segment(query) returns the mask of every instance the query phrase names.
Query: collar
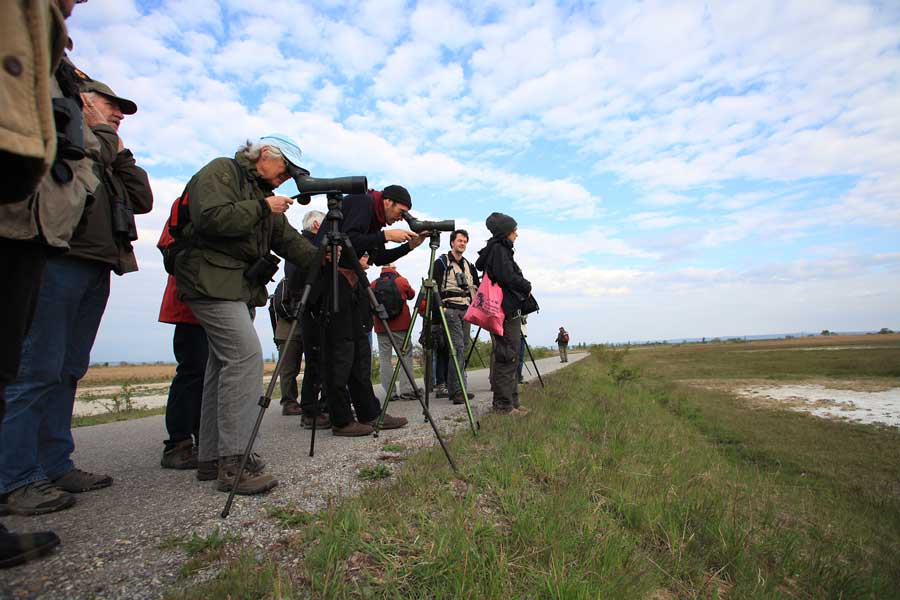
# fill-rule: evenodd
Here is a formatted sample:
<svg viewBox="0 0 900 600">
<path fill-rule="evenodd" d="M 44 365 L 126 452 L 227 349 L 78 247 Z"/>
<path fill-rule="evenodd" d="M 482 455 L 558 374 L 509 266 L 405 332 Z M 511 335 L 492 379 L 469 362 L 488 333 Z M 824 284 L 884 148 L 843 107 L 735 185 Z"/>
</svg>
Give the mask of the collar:
<svg viewBox="0 0 900 600">
<path fill-rule="evenodd" d="M 266 180 L 262 178 L 256 169 L 255 163 L 250 161 L 242 151 L 236 152 L 234 157 L 243 171 L 245 171 L 248 175 L 248 179 L 255 182 L 260 188 L 268 192 L 272 192 L 275 188 Z"/>
<path fill-rule="evenodd" d="M 380 229 L 386 226 L 386 220 L 382 198 L 382 191 L 370 190 L 369 194 L 373 199 L 373 206 L 374 210 L 373 219 L 373 224 L 377 225 L 379 230 Z"/>
</svg>

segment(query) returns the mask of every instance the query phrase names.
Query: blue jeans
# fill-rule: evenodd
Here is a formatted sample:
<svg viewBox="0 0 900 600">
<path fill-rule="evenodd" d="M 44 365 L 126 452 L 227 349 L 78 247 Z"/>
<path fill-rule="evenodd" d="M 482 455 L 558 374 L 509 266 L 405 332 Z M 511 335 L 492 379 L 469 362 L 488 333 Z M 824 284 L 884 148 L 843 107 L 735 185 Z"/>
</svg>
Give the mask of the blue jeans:
<svg viewBox="0 0 900 600">
<path fill-rule="evenodd" d="M 23 344 L 21 359 L 16 380 L 6 388 L 7 409 L 0 439 L 0 493 L 6 493 L 34 482 L 63 475 L 74 467 L 70 457 L 75 448 L 71 432 L 71 422 L 77 383 L 86 373 L 90 360 L 90 352 L 108 299 L 110 282 L 110 267 L 97 262 L 65 257 L 55 257 L 47 261 L 33 322 Z"/>
</svg>

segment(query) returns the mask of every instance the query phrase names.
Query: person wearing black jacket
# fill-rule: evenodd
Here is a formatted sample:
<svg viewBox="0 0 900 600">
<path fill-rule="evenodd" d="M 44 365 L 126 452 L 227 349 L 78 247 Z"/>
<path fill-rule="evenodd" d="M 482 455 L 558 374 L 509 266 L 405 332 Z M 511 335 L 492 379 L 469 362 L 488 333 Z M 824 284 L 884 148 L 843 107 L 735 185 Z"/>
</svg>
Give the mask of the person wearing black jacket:
<svg viewBox="0 0 900 600">
<path fill-rule="evenodd" d="M 516 222 L 512 217 L 495 211 L 486 219 L 486 225 L 492 236 L 480 252 L 475 267 L 488 274 L 493 282 L 497 283 L 503 289 L 504 333 L 500 336 L 492 333 L 493 395 L 493 411 L 499 414 L 512 414 L 518 416 L 527 414 L 528 410 L 519 405 L 516 369 L 520 344 L 522 319 L 521 312 L 526 299 L 530 296 L 532 287 L 513 258 L 514 251 L 513 246 L 518 235 Z"/>
<path fill-rule="evenodd" d="M 322 326 L 322 357 L 325 397 L 328 405 L 333 434 L 339 436 L 362 436 L 372 433 L 374 423 L 381 414 L 380 404 L 371 383 L 371 347 L 368 333 L 372 318 L 368 298 L 368 281 L 359 279 L 345 252 L 339 261 L 338 313 L 331 316 L 331 270 L 325 267 L 310 295 L 310 308 L 304 316 L 303 329 L 305 336 L 315 328 Z M 357 256 L 368 253 L 370 264 L 382 265 L 394 262 L 421 244 L 425 237 L 406 230 L 383 228 L 400 220 L 402 211 L 411 209 L 411 197 L 403 186 L 391 185 L 380 191 L 371 190 L 365 194 L 350 195 L 343 197 L 341 231 L 346 234 Z M 382 423 L 384 430 L 406 426 L 407 419 L 386 414 Z M 316 243 L 322 244 L 330 225 L 326 220 L 316 236 Z M 385 242 L 403 243 L 396 248 L 386 249 Z M 304 345 L 312 349 L 313 343 L 304 339 Z M 350 408 L 352 402 L 356 421 Z"/>
</svg>

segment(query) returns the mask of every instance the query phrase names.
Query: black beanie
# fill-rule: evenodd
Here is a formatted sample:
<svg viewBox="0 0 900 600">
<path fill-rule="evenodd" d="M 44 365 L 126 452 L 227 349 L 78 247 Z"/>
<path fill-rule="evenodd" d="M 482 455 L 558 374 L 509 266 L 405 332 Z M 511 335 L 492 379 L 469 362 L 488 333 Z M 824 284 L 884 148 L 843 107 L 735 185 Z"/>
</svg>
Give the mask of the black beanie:
<svg viewBox="0 0 900 600">
<path fill-rule="evenodd" d="M 514 218 L 505 214 L 497 212 L 493 212 L 486 220 L 486 225 L 491 234 L 496 237 L 499 236 L 505 237 L 506 236 L 517 228 L 517 223 Z"/>
<path fill-rule="evenodd" d="M 382 192 L 382 198 L 390 200 L 404 205 L 409 209 L 413 208 L 409 192 L 403 187 L 399 185 L 389 185 Z"/>
</svg>

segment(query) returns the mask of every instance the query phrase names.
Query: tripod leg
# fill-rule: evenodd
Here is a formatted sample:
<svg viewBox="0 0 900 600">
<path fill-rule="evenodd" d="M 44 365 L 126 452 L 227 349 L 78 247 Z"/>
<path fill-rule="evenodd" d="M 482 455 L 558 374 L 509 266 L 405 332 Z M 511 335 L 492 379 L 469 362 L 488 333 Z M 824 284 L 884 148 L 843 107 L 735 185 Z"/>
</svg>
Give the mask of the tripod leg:
<svg viewBox="0 0 900 600">
<path fill-rule="evenodd" d="M 473 339 L 470 347 L 467 353 L 464 363 L 464 367 L 467 368 L 473 351 L 476 351 L 476 345 L 482 328 L 479 326 Z M 482 366 L 484 366 L 484 362 L 481 358 L 480 353 L 478 355 L 482 363 Z"/>
<path fill-rule="evenodd" d="M 221 514 L 221 518 L 228 518 L 236 490 L 245 469 L 266 410 L 270 404 L 274 388 L 280 375 L 284 359 L 288 352 L 279 353 L 279 358 L 265 393 L 258 401 L 260 409 L 242 458 L 241 463 L 231 487 L 228 498 Z M 312 286 L 317 278 L 319 269 L 311 268 L 301 298 L 294 315 L 294 320 L 285 344 L 285 351 L 293 339 L 299 322 L 297 316 L 302 314 L 307 305 Z M 323 245 L 317 252 L 311 265 L 320 265 L 328 248 Z"/>
<path fill-rule="evenodd" d="M 398 361 L 393 370 L 391 379 L 382 404 L 381 412 L 375 426 L 374 436 L 378 437 L 382 422 L 392 395 L 399 378 L 399 372 L 402 367 L 402 354 L 398 354 Z M 400 350 L 404 352 L 411 342 L 411 337 L 418 312 L 411 320 L 408 330 Z M 419 391 L 413 382 L 413 389 L 418 397 Z M 392 341 L 392 347 L 396 347 L 393 339 Z M 393 333 L 390 332 L 387 334 L 393 337 Z"/>
<path fill-rule="evenodd" d="M 466 388 L 465 382 L 452 341 L 444 309 L 437 296 L 437 291 L 433 290 L 435 296 L 434 300 L 437 304 L 441 318 L 442 328 L 453 365 L 462 394 L 467 411 L 467 413 L 473 435 L 477 435 L 477 428 L 480 428 L 480 423 L 476 424 Z"/>
<path fill-rule="evenodd" d="M 532 353 L 531 349 L 526 340 L 525 345 L 532 363 L 534 367 L 542 387 L 542 388 L 546 387 L 539 371 Z M 525 340 L 524 336 L 522 340 Z"/>
<path fill-rule="evenodd" d="M 482 368 L 486 368 L 488 366 L 487 365 L 484 361 L 480 353 L 480 351 L 478 351 L 477 347 L 475 347 L 475 351 L 476 355 L 477 356 L 482 367 Z"/>
</svg>

